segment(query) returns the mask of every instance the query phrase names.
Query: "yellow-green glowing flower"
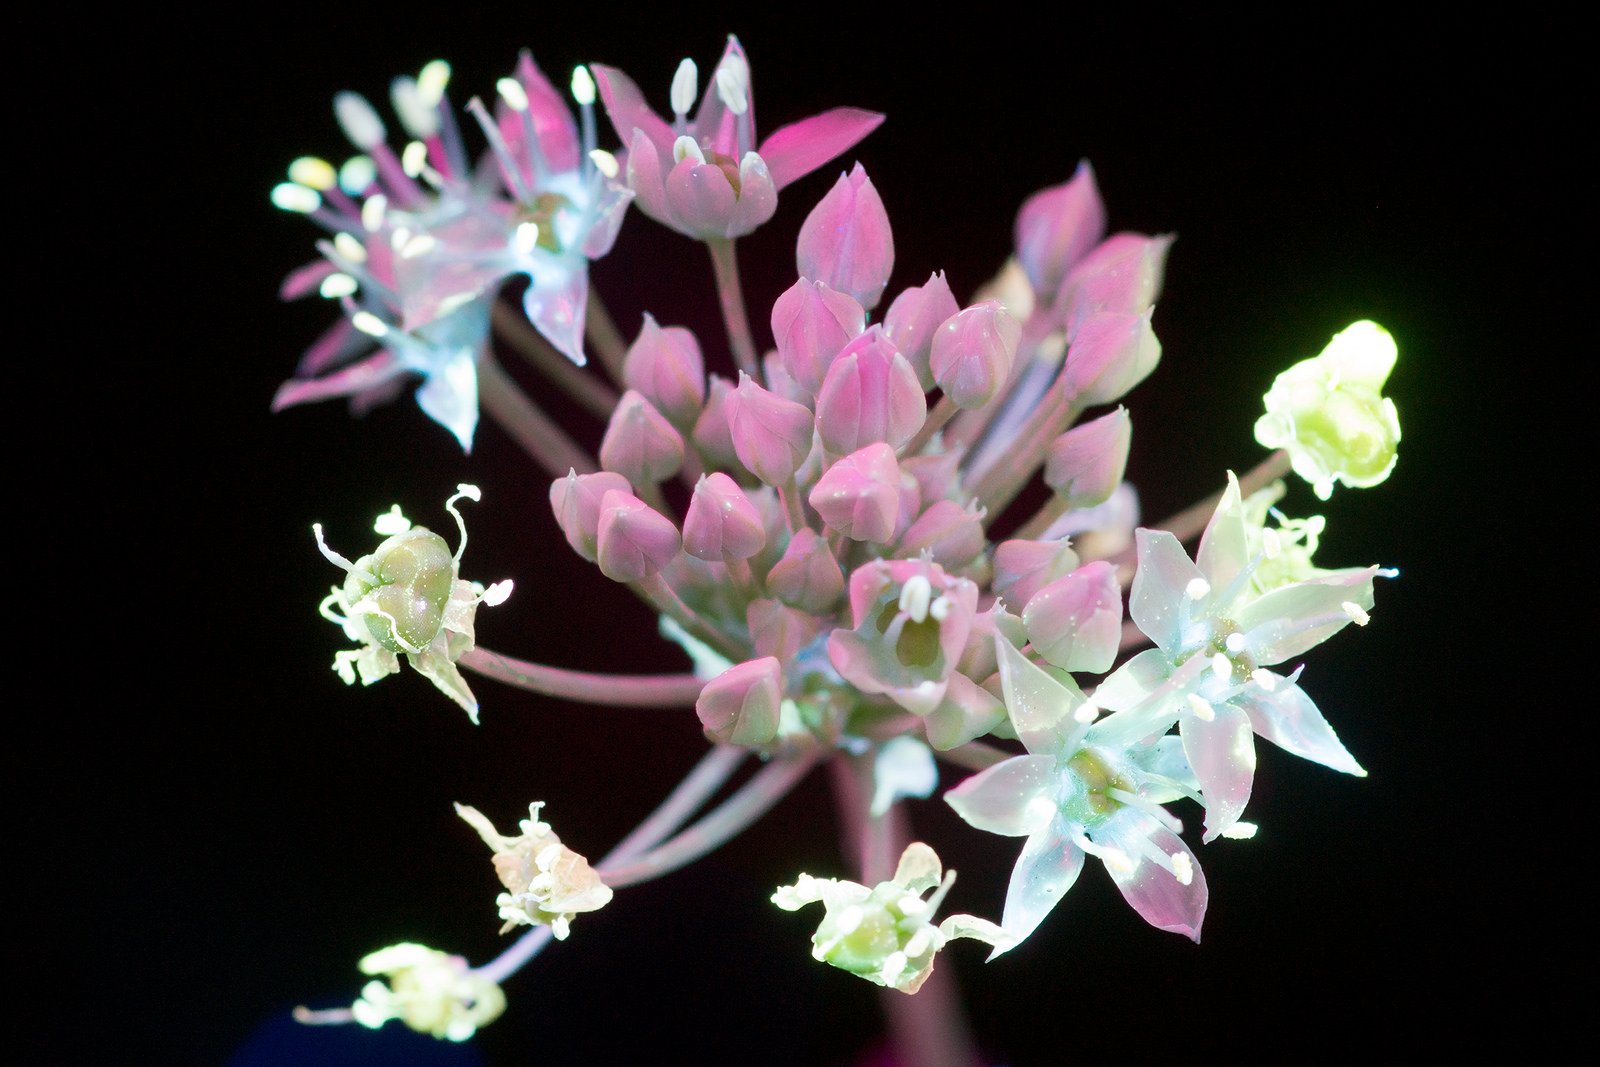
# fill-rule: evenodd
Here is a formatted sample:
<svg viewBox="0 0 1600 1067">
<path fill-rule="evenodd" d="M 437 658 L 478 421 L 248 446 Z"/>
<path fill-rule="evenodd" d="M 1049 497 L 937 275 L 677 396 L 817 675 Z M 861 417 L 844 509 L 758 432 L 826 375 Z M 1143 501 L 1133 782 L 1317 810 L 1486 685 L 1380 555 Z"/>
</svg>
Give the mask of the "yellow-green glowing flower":
<svg viewBox="0 0 1600 1067">
<path fill-rule="evenodd" d="M 1397 359 L 1397 347 L 1392 336 L 1379 324 L 1363 319 L 1337 334 L 1319 356 L 1297 363 L 1279 375 L 1264 398 L 1266 413 L 1256 422 L 1255 437 L 1265 447 L 1287 449 L 1294 471 L 1311 483 L 1320 499 L 1328 499 L 1336 481 L 1354 487 L 1371 487 L 1385 480 L 1395 465 L 1401 433 L 1395 404 L 1379 394 Z"/>
<path fill-rule="evenodd" d="M 367 983 L 350 1012 L 359 1024 L 375 1029 L 391 1019 L 398 1019 L 413 1030 L 458 1042 L 470 1038 L 477 1030 L 500 1016 L 506 1005 L 504 994 L 495 983 L 470 971 L 465 959 L 415 943 L 401 943 L 376 951 L 361 959 L 358 966 L 364 974 L 388 978 Z"/>
</svg>

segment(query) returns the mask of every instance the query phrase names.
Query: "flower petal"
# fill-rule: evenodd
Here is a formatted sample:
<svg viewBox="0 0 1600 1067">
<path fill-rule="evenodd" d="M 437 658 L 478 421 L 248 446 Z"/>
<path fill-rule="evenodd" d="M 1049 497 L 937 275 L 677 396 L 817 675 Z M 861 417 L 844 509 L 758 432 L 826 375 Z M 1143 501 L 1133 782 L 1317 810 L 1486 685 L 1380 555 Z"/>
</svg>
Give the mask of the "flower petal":
<svg viewBox="0 0 1600 1067">
<path fill-rule="evenodd" d="M 1308 695 L 1290 680 L 1278 678 L 1276 686 L 1270 692 L 1260 685 L 1251 685 L 1233 701 L 1247 713 L 1255 731 L 1268 740 L 1291 753 L 1346 773 L 1364 777 L 1367 773 L 1346 749 Z"/>
<path fill-rule="evenodd" d="M 884 121 L 884 114 L 848 107 L 838 107 L 780 128 L 763 141 L 759 149 L 761 157 L 766 161 L 776 188 L 780 190 L 853 147 Z"/>
<path fill-rule="evenodd" d="M 1009 883 L 1001 927 L 1015 941 L 995 947 L 991 960 L 1024 940 L 1068 892 L 1081 872 L 1084 862 L 1084 853 L 1071 839 L 1073 826 L 1058 816 L 1043 830 L 1029 837 L 1014 869 Z"/>
<path fill-rule="evenodd" d="M 1269 666 L 1298 655 L 1321 643 L 1352 622 L 1355 618 L 1342 606 L 1348 603 L 1365 613 L 1373 607 L 1373 581 L 1379 567 L 1338 571 L 1268 592 L 1235 613 L 1234 622 L 1244 634 L 1252 654 L 1259 665 Z"/>
<path fill-rule="evenodd" d="M 677 228 L 667 199 L 662 159 L 671 159 L 670 154 L 660 152 L 644 130 L 634 130 L 630 137 L 626 172 L 628 185 L 636 195 L 639 207 L 647 215 L 659 222 Z"/>
<path fill-rule="evenodd" d="M 1135 861 L 1132 866 L 1107 862 L 1107 869 L 1128 903 L 1150 924 L 1160 929 L 1182 934 L 1198 942 L 1208 898 L 1208 890 L 1203 872 L 1182 840 L 1151 817 L 1127 808 L 1127 817 L 1112 822 L 1113 831 L 1104 843 L 1113 844 Z M 1175 867 L 1189 872 L 1188 885 L 1164 867 L 1144 855 L 1139 845 L 1140 839 L 1172 858 Z M 1102 843 L 1098 834 L 1095 842 Z"/>
<path fill-rule="evenodd" d="M 578 367 L 587 363 L 583 347 L 588 289 L 587 270 L 580 268 L 559 274 L 553 273 L 547 281 L 536 276 L 523 297 L 525 315 L 541 335 Z"/>
<path fill-rule="evenodd" d="M 1201 571 L 1189 558 L 1180 541 L 1171 533 L 1140 528 L 1136 533 L 1138 563 L 1130 594 L 1129 613 L 1141 631 L 1165 651 L 1175 651 L 1181 644 L 1182 628 L 1189 613 L 1185 605 L 1186 592 L 1193 580 L 1202 578 Z"/>
<path fill-rule="evenodd" d="M 299 404 L 358 393 L 390 379 L 407 369 L 391 351 L 384 350 L 317 379 L 293 379 L 285 382 L 277 389 L 270 408 L 275 411 Z"/>
<path fill-rule="evenodd" d="M 1215 707 L 1215 717 L 1208 722 L 1194 715 L 1182 719 L 1181 732 L 1183 750 L 1201 788 L 1206 811 L 1204 841 L 1209 843 L 1241 817 L 1251 792 L 1256 761 L 1250 718 L 1242 708 L 1229 704 Z"/>
<path fill-rule="evenodd" d="M 619 69 L 600 64 L 591 64 L 590 68 L 608 115 L 620 139 L 632 148 L 635 130 L 641 130 L 662 156 L 670 153 L 675 137 L 671 126 L 654 112 L 644 101 L 643 94 L 635 82 Z"/>
<path fill-rule="evenodd" d="M 991 767 L 966 780 L 945 794 L 945 800 L 966 822 L 978 829 L 1006 836 L 1022 836 L 1040 832 L 1055 815 L 1055 808 L 1048 796 L 1055 786 L 1057 763 L 1055 756 L 1041 755 L 1016 756 Z M 1033 803 L 1042 798 L 1043 804 Z"/>
<path fill-rule="evenodd" d="M 1231 470 L 1228 474 L 1228 482 L 1215 511 L 1202 536 L 1196 555 L 1196 563 L 1214 590 L 1225 590 L 1243 569 L 1249 558 L 1249 550 L 1245 530 L 1243 508 L 1238 481 Z"/>
<path fill-rule="evenodd" d="M 892 880 L 911 892 L 919 894 L 940 884 L 943 876 L 941 863 L 937 855 L 931 847 L 921 842 L 913 842 L 907 845 L 900 858 Z"/>
<path fill-rule="evenodd" d="M 1068 675 L 1059 682 L 1026 658 L 1002 634 L 996 633 L 995 641 L 1006 707 L 1018 736 L 1031 754 L 1056 756 L 1065 754 L 1084 728 L 1072 715 L 1087 700 Z"/>
<path fill-rule="evenodd" d="M 466 453 L 470 451 L 478 416 L 478 396 L 475 353 L 469 349 L 457 349 L 443 365 L 431 371 L 416 394 L 418 404 L 426 414 L 452 432 Z"/>
<path fill-rule="evenodd" d="M 719 167 L 685 158 L 670 170 L 666 179 L 666 197 L 674 224 L 684 232 L 698 236 L 723 236 L 731 225 L 737 198 L 725 172 Z"/>
</svg>

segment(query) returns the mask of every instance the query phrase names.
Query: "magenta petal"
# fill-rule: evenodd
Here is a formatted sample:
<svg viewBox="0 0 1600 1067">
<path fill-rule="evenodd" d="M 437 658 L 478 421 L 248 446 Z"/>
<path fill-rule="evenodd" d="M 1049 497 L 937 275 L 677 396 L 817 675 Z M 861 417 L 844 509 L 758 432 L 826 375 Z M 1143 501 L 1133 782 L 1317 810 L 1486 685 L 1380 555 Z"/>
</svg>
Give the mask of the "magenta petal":
<svg viewBox="0 0 1600 1067">
<path fill-rule="evenodd" d="M 671 169 L 666 178 L 666 197 L 674 225 L 682 231 L 698 237 L 724 236 L 730 227 L 737 201 L 737 197 L 724 171 L 719 167 L 685 158 Z"/>
<path fill-rule="evenodd" d="M 580 146 L 577 128 L 565 99 L 538 67 L 529 52 L 524 49 L 519 56 L 516 75 L 529 100 L 529 108 L 540 150 L 551 171 L 555 173 L 567 173 L 578 169 Z M 523 124 L 517 120 L 513 138 L 511 130 L 507 130 L 507 140 L 512 142 L 514 152 L 521 145 Z"/>
<path fill-rule="evenodd" d="M 841 174 L 834 186 L 810 212 L 801 227 L 796 246 L 797 273 L 847 293 L 869 311 L 880 301 L 894 264 L 893 234 L 882 201 L 864 169 L 858 163 L 848 175 Z"/>
<path fill-rule="evenodd" d="M 590 70 L 607 113 L 620 140 L 632 146 L 635 130 L 641 130 L 661 155 L 670 154 L 675 138 L 671 126 L 648 107 L 637 84 L 619 69 L 599 64 L 591 64 Z"/>
<path fill-rule="evenodd" d="M 736 36 L 730 34 L 722 56 L 705 82 L 705 87 L 690 130 L 699 141 L 726 155 L 736 155 L 735 134 L 736 116 L 729 112 L 720 95 L 717 84 L 717 71 L 730 62 L 740 62 L 749 71 L 748 60 Z M 746 90 L 748 105 L 747 114 L 750 128 L 754 129 L 755 118 L 753 89 L 747 79 Z"/>
<path fill-rule="evenodd" d="M 341 396 L 352 395 L 371 388 L 400 374 L 406 369 L 392 353 L 386 350 L 317 379 L 287 381 L 278 388 L 272 401 L 271 410 L 278 411 L 290 406 Z"/>
<path fill-rule="evenodd" d="M 739 168 L 740 180 L 740 191 L 730 219 L 724 230 L 724 236 L 732 238 L 748 234 L 770 219 L 776 211 L 777 191 L 766 164 L 759 155 L 752 152 L 745 154 Z"/>
<path fill-rule="evenodd" d="M 1116 863 L 1107 863 L 1107 869 L 1128 903 L 1150 924 L 1160 929 L 1182 934 L 1198 942 L 1208 899 L 1205 877 L 1192 853 L 1182 840 L 1150 817 L 1124 809 L 1126 814 L 1111 834 L 1091 834 L 1097 844 L 1111 844 L 1123 851 L 1133 862 L 1132 868 Z M 1168 869 L 1141 854 L 1140 838 L 1174 859 L 1175 866 L 1186 867 L 1191 876 L 1187 886 Z"/>
<path fill-rule="evenodd" d="M 630 145 L 627 157 L 627 182 L 637 198 L 640 209 L 659 222 L 677 228 L 667 198 L 662 159 L 671 159 L 670 153 L 660 152 L 644 130 L 635 130 L 626 139 Z"/>
<path fill-rule="evenodd" d="M 318 260 L 295 269 L 286 276 L 279 289 L 279 299 L 286 301 L 296 300 L 317 290 L 323 280 L 338 269 L 335 264 L 324 260 Z"/>
<path fill-rule="evenodd" d="M 884 121 L 882 114 L 849 107 L 839 107 L 780 128 L 772 133 L 760 146 L 759 152 L 767 164 L 776 188 L 780 190 L 853 147 Z"/>
<path fill-rule="evenodd" d="M 322 334 L 302 355 L 296 367 L 296 375 L 305 376 L 315 375 L 356 353 L 371 347 L 372 339 L 356 330 L 348 318 L 341 317 Z"/>
<path fill-rule="evenodd" d="M 1215 706 L 1215 717 L 1210 722 L 1193 715 L 1184 718 L 1180 729 L 1184 753 L 1199 783 L 1206 810 L 1204 841 L 1210 842 L 1239 820 L 1250 797 L 1256 763 L 1253 735 L 1250 719 L 1244 710 L 1231 704 Z"/>
<path fill-rule="evenodd" d="M 1064 670 L 1100 673 L 1109 670 L 1116 658 L 1122 626 L 1122 600 L 1115 567 L 1105 561 L 1093 561 L 1044 587 L 1026 605 L 1021 615 L 1030 641 L 1037 652 L 1052 664 Z"/>
</svg>

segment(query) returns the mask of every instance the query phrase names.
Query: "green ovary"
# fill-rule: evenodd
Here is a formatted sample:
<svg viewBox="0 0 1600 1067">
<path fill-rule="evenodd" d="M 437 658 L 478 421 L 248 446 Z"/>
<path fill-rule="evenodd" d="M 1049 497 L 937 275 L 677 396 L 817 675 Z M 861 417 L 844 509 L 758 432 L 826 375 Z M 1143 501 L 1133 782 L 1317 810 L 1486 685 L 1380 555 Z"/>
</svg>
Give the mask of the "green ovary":
<svg viewBox="0 0 1600 1067">
<path fill-rule="evenodd" d="M 363 597 L 381 613 L 366 614 L 365 623 L 375 642 L 396 653 L 422 649 L 431 643 L 442 627 L 443 613 L 455 580 L 455 561 L 445 541 L 439 535 L 419 527 L 390 538 L 359 564 L 379 580 L 370 586 L 351 575 L 352 599 Z M 396 622 L 391 629 L 389 617 Z"/>
</svg>

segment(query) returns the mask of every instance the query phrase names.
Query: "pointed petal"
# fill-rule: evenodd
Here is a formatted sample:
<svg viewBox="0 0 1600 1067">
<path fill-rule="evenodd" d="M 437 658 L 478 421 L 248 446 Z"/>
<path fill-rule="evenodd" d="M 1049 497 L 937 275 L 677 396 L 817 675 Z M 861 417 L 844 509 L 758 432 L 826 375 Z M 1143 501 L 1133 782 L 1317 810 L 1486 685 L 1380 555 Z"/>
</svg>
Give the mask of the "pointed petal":
<svg viewBox="0 0 1600 1067">
<path fill-rule="evenodd" d="M 643 95 L 636 83 L 619 69 L 600 64 L 592 64 L 590 68 L 606 111 L 620 140 L 632 148 L 635 130 L 641 131 L 661 155 L 669 155 L 675 138 L 671 125 L 658 116 L 644 101 Z"/>
<path fill-rule="evenodd" d="M 577 366 L 584 366 L 587 362 L 583 347 L 588 289 L 587 270 L 579 268 L 546 281 L 536 278 L 524 294 L 524 310 L 528 319 L 549 342 Z"/>
<path fill-rule="evenodd" d="M 921 842 L 912 842 L 905 849 L 900 858 L 892 880 L 912 892 L 920 893 L 939 885 L 943 876 L 941 863 L 937 855 L 931 847 Z"/>
<path fill-rule="evenodd" d="M 1190 612 L 1185 604 L 1186 591 L 1191 581 L 1203 578 L 1200 569 L 1190 560 L 1178 539 L 1171 533 L 1140 528 L 1136 533 L 1138 566 L 1131 587 L 1129 613 L 1142 632 L 1164 650 L 1173 650 L 1180 646 L 1183 626 Z"/>
<path fill-rule="evenodd" d="M 1204 841 L 1209 843 L 1241 817 L 1251 792 L 1256 762 L 1251 723 L 1243 709 L 1230 704 L 1215 707 L 1215 718 L 1208 722 L 1194 716 L 1185 717 L 1180 725 L 1183 750 L 1200 786 L 1206 809 Z"/>
<path fill-rule="evenodd" d="M 974 775 L 946 793 L 945 800 L 966 822 L 978 829 L 1006 836 L 1022 836 L 1040 832 L 1055 816 L 1055 804 L 1049 799 L 1056 782 L 1057 760 L 1054 756 L 1031 755 L 1014 757 Z"/>
<path fill-rule="evenodd" d="M 1234 474 L 1230 470 L 1227 485 L 1215 511 L 1202 536 L 1197 552 L 1196 561 L 1201 571 L 1214 589 L 1222 590 L 1232 583 L 1245 566 L 1249 556 L 1239 484 Z"/>
<path fill-rule="evenodd" d="M 454 663 L 448 657 L 430 649 L 407 657 L 414 669 L 429 679 L 442 692 L 464 709 L 473 723 L 477 725 L 479 705 L 472 691 Z"/>
<path fill-rule="evenodd" d="M 776 187 L 780 190 L 853 147 L 884 121 L 883 114 L 849 107 L 838 107 L 777 129 L 761 144 L 759 152 L 766 161 Z"/>
<path fill-rule="evenodd" d="M 1134 656 L 1103 681 L 1094 692 L 1092 699 L 1100 707 L 1113 711 L 1123 711 L 1135 707 L 1168 678 L 1171 672 L 1171 663 L 1166 654 L 1157 649 L 1147 649 Z"/>
<path fill-rule="evenodd" d="M 1271 693 L 1258 685 L 1250 686 L 1233 701 L 1248 714 L 1254 730 L 1263 737 L 1291 753 L 1346 773 L 1364 777 L 1367 773 L 1347 750 L 1308 695 L 1290 680 L 1280 678 Z"/>
<path fill-rule="evenodd" d="M 1274 590 L 1256 599 L 1234 615 L 1234 622 L 1244 634 L 1252 654 L 1259 665 L 1270 666 L 1296 656 L 1321 643 L 1354 621 L 1343 605 L 1348 602 L 1364 612 L 1373 608 L 1373 580 L 1378 571 L 1377 566 L 1336 572 Z"/>
<path fill-rule="evenodd" d="M 614 181 L 607 181 L 596 194 L 588 226 L 578 251 L 587 259 L 594 260 L 605 256 L 612 248 L 626 214 L 627 207 L 636 195 L 634 191 Z"/>
<path fill-rule="evenodd" d="M 367 358 L 319 378 L 284 382 L 275 393 L 270 409 L 276 411 L 299 404 L 358 393 L 371 388 L 405 371 L 404 367 L 393 353 L 383 350 Z"/>
<path fill-rule="evenodd" d="M 452 432 L 465 452 L 470 452 L 478 416 L 478 395 L 474 352 L 463 348 L 453 354 L 442 367 L 429 374 L 416 394 L 418 404 L 426 414 Z"/>
<path fill-rule="evenodd" d="M 347 317 L 341 317 L 304 351 L 296 367 L 296 374 L 302 376 L 315 375 L 353 355 L 372 346 L 372 339 L 354 328 Z"/>
<path fill-rule="evenodd" d="M 1084 863 L 1084 853 L 1071 839 L 1072 827 L 1058 817 L 1046 828 L 1028 838 L 1011 876 L 1001 925 L 1003 930 L 1015 940 L 1009 945 L 996 947 L 991 959 L 1019 943 L 1029 935 L 1068 892 L 1080 874 Z"/>
<path fill-rule="evenodd" d="M 318 260 L 291 271 L 280 285 L 279 300 L 288 301 L 298 299 L 317 290 L 323 280 L 338 270 L 336 265 L 325 260 Z"/>
<path fill-rule="evenodd" d="M 1083 729 L 1072 714 L 1087 700 L 1070 677 L 1057 681 L 1025 657 L 1001 634 L 997 634 L 995 640 L 1006 707 L 1018 736 L 1031 754 L 1052 756 L 1063 755 Z"/>
<path fill-rule="evenodd" d="M 740 191 L 730 219 L 725 229 L 725 236 L 736 237 L 748 234 L 770 219 L 776 210 L 777 191 L 764 160 L 755 152 L 747 152 L 740 163 Z"/>
<path fill-rule="evenodd" d="M 1150 924 L 1160 929 L 1182 934 L 1198 942 L 1208 898 L 1205 877 L 1192 853 L 1182 840 L 1149 816 L 1123 808 L 1129 817 L 1117 820 L 1113 831 L 1104 842 L 1096 835 L 1096 843 L 1113 844 L 1137 862 L 1131 867 L 1108 862 L 1107 869 L 1128 903 Z M 1170 871 L 1143 855 L 1139 847 L 1140 838 L 1174 859 L 1174 864 L 1191 872 L 1187 886 Z"/>
</svg>

